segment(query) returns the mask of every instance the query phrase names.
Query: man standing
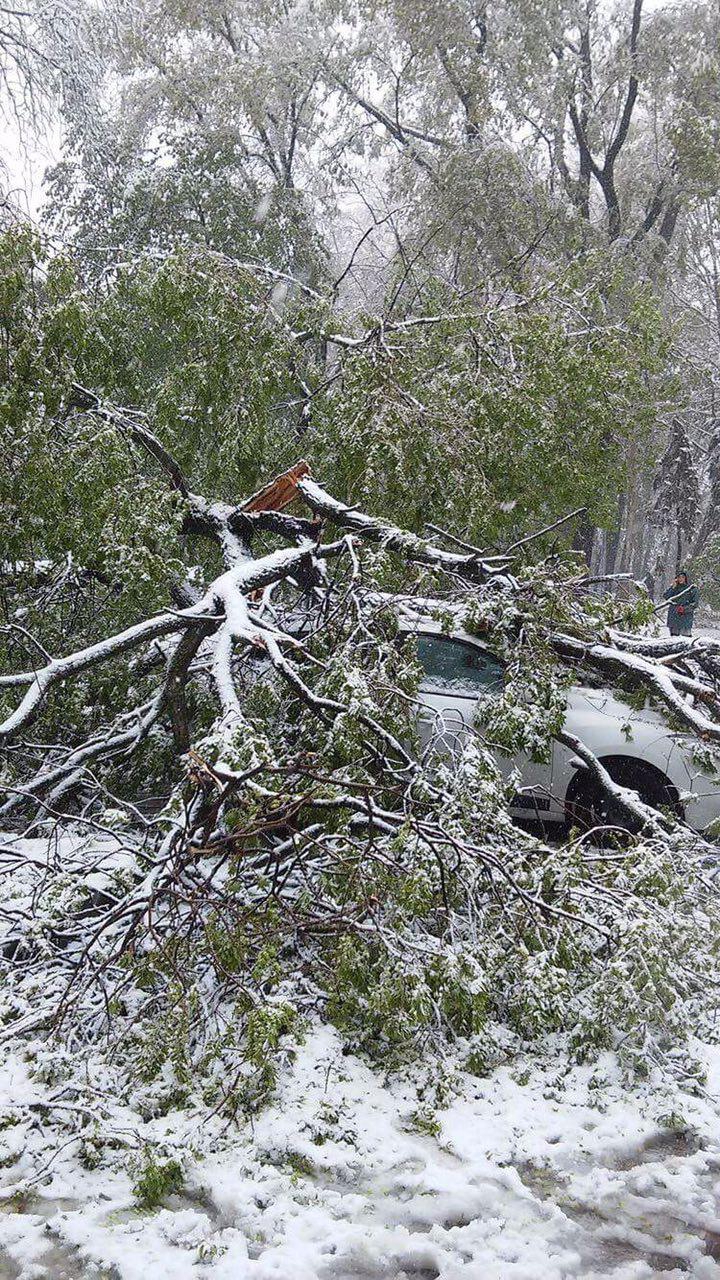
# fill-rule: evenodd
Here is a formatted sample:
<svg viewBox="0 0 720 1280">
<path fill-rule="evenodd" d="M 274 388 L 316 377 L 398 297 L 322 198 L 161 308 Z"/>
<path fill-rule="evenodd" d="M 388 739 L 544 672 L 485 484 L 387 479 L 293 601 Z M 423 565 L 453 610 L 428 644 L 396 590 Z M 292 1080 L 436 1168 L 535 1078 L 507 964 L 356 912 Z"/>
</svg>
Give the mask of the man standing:
<svg viewBox="0 0 720 1280">
<path fill-rule="evenodd" d="M 695 585 L 690 584 L 687 573 L 683 571 L 679 571 L 674 580 L 673 585 L 668 588 L 664 595 L 665 599 L 671 601 L 668 611 L 667 623 L 671 636 L 690 636 L 692 632 L 694 613 L 699 601 L 699 592 Z"/>
</svg>

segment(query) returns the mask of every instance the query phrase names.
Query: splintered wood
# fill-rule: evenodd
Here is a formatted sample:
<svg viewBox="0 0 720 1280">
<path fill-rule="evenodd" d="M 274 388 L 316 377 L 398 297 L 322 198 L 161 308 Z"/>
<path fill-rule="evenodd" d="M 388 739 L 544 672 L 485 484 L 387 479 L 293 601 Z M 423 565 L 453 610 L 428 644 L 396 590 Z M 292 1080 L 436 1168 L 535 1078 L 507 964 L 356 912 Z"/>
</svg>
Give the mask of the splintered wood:
<svg viewBox="0 0 720 1280">
<path fill-rule="evenodd" d="M 241 510 L 250 512 L 267 511 L 281 511 L 291 504 L 297 496 L 297 486 L 299 481 L 310 474 L 310 467 L 307 461 L 302 459 L 289 469 L 271 481 L 243 504 Z"/>
</svg>

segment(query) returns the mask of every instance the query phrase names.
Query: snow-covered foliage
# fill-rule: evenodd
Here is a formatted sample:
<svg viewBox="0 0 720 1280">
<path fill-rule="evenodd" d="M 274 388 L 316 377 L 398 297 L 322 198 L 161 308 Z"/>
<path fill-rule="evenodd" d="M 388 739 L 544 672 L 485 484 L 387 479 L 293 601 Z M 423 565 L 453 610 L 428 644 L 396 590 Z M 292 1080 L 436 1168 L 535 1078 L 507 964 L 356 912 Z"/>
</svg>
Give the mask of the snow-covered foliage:
<svg viewBox="0 0 720 1280">
<path fill-rule="evenodd" d="M 206 1105 L 227 1116 L 252 1112 L 266 1100 L 308 1017 L 334 1022 L 349 1043 L 390 1066 L 452 1049 L 467 1069 L 481 1073 L 551 1033 L 564 1033 L 580 1061 L 612 1047 L 629 1068 L 693 1071 L 685 1048 L 690 1029 L 715 1016 L 707 996 L 717 977 L 718 906 L 708 843 L 617 787 L 581 743 L 575 747 L 640 828 L 631 844 L 600 851 L 582 835 L 560 848 L 515 828 L 507 814 L 509 787 L 481 736 L 471 738 L 455 759 L 433 750 L 421 759 L 414 731 L 419 670 L 413 646 L 397 625 L 408 603 L 477 632 L 508 657 L 509 678 L 490 725 L 506 750 L 542 752 L 562 729 L 562 662 L 616 669 L 696 730 L 720 737 L 714 643 L 658 645 L 608 633 L 604 608 L 587 603 L 573 557 L 554 556 L 531 571 L 513 553 L 486 559 L 478 548 L 455 551 L 347 506 L 306 476 L 296 491 L 315 520 L 194 498 L 169 455 L 163 469 L 170 484 L 181 483 L 190 517 L 223 551 L 227 568 L 195 586 L 193 603 L 157 614 L 62 658 L 33 658 L 33 668 L 1 678 L 10 708 L 0 732 L 11 748 L 5 816 L 28 836 L 73 819 L 79 839 L 30 858 L 20 836 L 5 842 L 4 1023 L 14 1035 L 43 1033 L 81 1057 L 104 1045 L 128 1090 L 147 1086 L 158 1106 L 176 1105 L 200 1089 Z M 65 685 L 82 704 L 85 674 L 120 662 L 132 673 L 133 691 L 107 720 L 67 743 L 26 734 Z M 176 787 L 163 808 L 152 802 L 152 769 L 159 753 Z M 154 458 L 158 442 L 140 425 L 139 439 Z M 702 712 L 686 698 L 701 691 Z"/>
</svg>

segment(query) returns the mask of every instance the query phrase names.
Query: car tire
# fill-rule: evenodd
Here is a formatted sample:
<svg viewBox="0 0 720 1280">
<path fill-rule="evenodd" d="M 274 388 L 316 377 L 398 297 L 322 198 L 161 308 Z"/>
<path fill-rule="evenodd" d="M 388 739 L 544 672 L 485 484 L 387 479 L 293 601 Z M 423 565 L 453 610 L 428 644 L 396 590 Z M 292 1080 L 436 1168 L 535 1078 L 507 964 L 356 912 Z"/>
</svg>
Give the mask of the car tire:
<svg viewBox="0 0 720 1280">
<path fill-rule="evenodd" d="M 597 827 L 615 827 L 634 833 L 640 829 L 641 823 L 630 819 L 622 807 L 606 794 L 595 778 L 583 771 L 578 771 L 570 783 L 566 794 L 565 811 L 568 825 L 584 831 Z M 651 766 L 628 757 L 610 757 L 600 760 L 614 782 L 637 791 L 641 801 L 656 809 L 669 809 L 682 820 L 683 814 L 676 790 L 664 775 Z"/>
</svg>

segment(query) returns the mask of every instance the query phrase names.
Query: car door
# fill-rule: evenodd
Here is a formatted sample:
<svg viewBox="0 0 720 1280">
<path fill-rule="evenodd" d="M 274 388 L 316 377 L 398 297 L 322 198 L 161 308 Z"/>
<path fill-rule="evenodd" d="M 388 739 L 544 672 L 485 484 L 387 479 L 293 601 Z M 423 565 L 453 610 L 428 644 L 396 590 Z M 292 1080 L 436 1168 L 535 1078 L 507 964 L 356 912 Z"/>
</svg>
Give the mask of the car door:
<svg viewBox="0 0 720 1280">
<path fill-rule="evenodd" d="M 503 686 L 503 664 L 493 655 L 481 647 L 454 636 L 425 632 L 415 635 L 418 659 L 425 673 L 420 685 L 420 734 L 423 747 L 431 741 L 451 749 L 461 743 L 463 736 L 474 728 L 479 699 L 495 695 Z"/>
<path fill-rule="evenodd" d="M 432 632 L 416 633 L 417 655 L 425 674 L 420 687 L 420 736 L 423 747 L 432 743 L 435 749 L 450 753 L 462 743 L 462 739 L 476 728 L 482 716 L 482 701 L 499 695 L 503 687 L 504 666 L 500 659 L 482 645 L 461 637 Z M 521 784 L 511 809 L 526 816 L 550 816 L 552 765 L 532 762 L 528 756 L 514 757 L 498 752 L 497 759 L 503 773 L 507 776 L 516 768 L 520 770 Z"/>
</svg>

